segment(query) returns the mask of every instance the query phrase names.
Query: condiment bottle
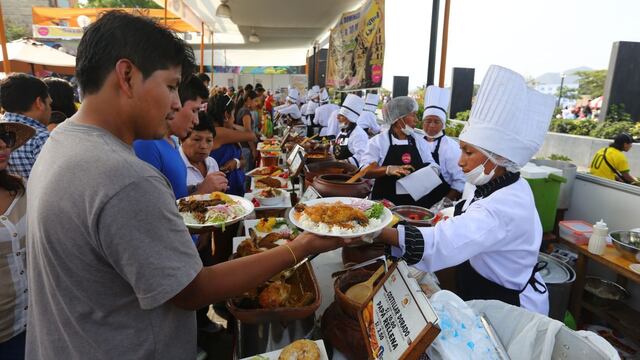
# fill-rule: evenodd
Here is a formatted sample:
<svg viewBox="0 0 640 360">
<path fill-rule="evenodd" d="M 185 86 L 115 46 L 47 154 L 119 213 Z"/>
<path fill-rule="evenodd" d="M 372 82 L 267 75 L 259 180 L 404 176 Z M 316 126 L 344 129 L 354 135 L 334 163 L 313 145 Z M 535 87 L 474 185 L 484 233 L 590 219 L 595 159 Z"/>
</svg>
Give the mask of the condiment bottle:
<svg viewBox="0 0 640 360">
<path fill-rule="evenodd" d="M 589 240 L 588 247 L 589 252 L 598 255 L 602 255 L 604 252 L 606 246 L 606 242 L 608 234 L 608 228 L 606 223 L 602 219 L 593 226 L 593 232 Z"/>
</svg>

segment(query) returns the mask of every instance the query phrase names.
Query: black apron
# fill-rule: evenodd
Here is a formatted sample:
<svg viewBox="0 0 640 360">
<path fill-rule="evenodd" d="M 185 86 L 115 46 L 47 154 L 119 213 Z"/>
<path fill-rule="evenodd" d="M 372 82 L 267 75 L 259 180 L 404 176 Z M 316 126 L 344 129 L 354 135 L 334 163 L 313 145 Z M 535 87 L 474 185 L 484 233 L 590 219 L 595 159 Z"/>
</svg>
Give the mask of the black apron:
<svg viewBox="0 0 640 360">
<path fill-rule="evenodd" d="M 443 138 L 445 136 L 444 134 L 436 139 L 436 146 L 433 152 L 431 153 L 432 157 L 437 164 L 440 165 L 439 149 L 440 149 L 441 142 Z M 444 181 L 444 185 L 445 183 L 447 187 L 447 194 L 451 189 L 451 185 Z M 425 136 L 425 140 L 428 141 L 426 137 Z"/>
<path fill-rule="evenodd" d="M 309 125 L 307 125 L 307 137 L 311 137 L 317 134 L 319 134 L 322 127 L 321 125 L 314 123 L 315 115 L 315 111 L 314 113 L 305 115 Z"/>
<path fill-rule="evenodd" d="M 465 301 L 474 300 L 498 300 L 516 306 L 520 307 L 520 294 L 525 290 L 527 286 L 531 285 L 536 292 L 543 294 L 548 290 L 544 284 L 535 279 L 535 274 L 544 268 L 546 265 L 542 263 L 537 263 L 532 270 L 531 275 L 525 287 L 519 290 L 510 289 L 496 283 L 484 277 L 474 269 L 469 260 L 455 267 L 456 273 L 456 283 L 457 295 Z M 499 189 L 515 183 L 519 178 L 519 174 L 508 174 L 511 178 L 491 189 L 489 194 Z M 465 212 L 462 209 L 468 199 L 457 203 L 455 207 L 454 216 L 460 215 Z M 484 196 L 489 196 L 485 192 Z M 475 201 L 475 197 L 471 202 Z"/>
<path fill-rule="evenodd" d="M 334 156 L 336 160 L 347 160 L 353 156 L 353 153 L 349 150 L 348 146 L 348 142 L 351 135 L 357 125 L 354 123 L 350 123 L 348 127 L 345 130 L 347 131 L 342 130 L 336 139 L 333 150 L 334 150 Z M 354 158 L 357 167 L 359 167 L 358 161 Z"/>
<path fill-rule="evenodd" d="M 440 174 L 440 179 L 444 182 L 427 194 L 415 202 L 409 194 L 396 195 L 396 183 L 399 179 L 397 176 L 386 176 L 376 179 L 372 191 L 372 199 L 377 200 L 382 199 L 386 199 L 392 202 L 396 205 L 414 205 L 429 208 L 442 199 L 448 192 L 448 186 Z M 389 129 L 388 134 L 390 146 L 383 162 L 380 166 L 395 165 L 412 165 L 416 171 L 430 164 L 423 162 L 416 144 L 412 136 L 408 136 L 408 145 L 393 145 L 391 131 Z"/>
</svg>

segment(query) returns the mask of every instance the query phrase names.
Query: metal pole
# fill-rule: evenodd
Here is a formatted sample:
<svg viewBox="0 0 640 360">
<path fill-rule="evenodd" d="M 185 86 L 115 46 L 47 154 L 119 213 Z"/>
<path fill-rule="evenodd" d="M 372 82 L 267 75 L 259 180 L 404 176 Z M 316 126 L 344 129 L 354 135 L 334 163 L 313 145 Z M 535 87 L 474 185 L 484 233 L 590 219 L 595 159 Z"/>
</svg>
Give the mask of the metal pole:
<svg viewBox="0 0 640 360">
<path fill-rule="evenodd" d="M 311 83 L 309 87 L 310 88 L 318 82 L 316 80 L 317 76 L 317 71 L 316 73 L 317 65 L 317 59 L 316 57 L 317 53 L 316 48 L 316 44 L 314 41 L 313 48 L 313 64 L 312 79 Z"/>
<path fill-rule="evenodd" d="M 167 12 L 168 0 L 164 0 L 164 25 L 166 28 L 167 24 Z"/>
<path fill-rule="evenodd" d="M 5 74 L 8 75 L 11 71 L 11 66 L 10 61 L 8 55 L 6 44 L 7 41 L 5 32 L 4 19 L 1 4 L 0 7 L 0 44 L 2 49 L 3 67 Z"/>
<path fill-rule="evenodd" d="M 200 35 L 201 33 L 200 52 L 200 66 L 199 73 L 204 73 L 204 35 L 205 37 L 204 30 L 204 22 L 201 22 L 201 30 Z"/>
<path fill-rule="evenodd" d="M 563 83 L 565 78 L 564 73 L 561 77 L 561 82 L 559 92 L 559 96 L 557 101 L 556 108 L 560 107 L 561 97 L 562 99 Z"/>
<path fill-rule="evenodd" d="M 214 32 L 212 31 L 210 32 L 211 40 L 211 84 L 213 87 L 214 81 Z"/>
<path fill-rule="evenodd" d="M 437 49 L 437 31 L 439 11 L 439 0 L 433 0 L 431 23 L 430 42 L 429 50 L 427 82 L 427 86 L 435 84 L 434 83 L 435 56 Z"/>
<path fill-rule="evenodd" d="M 444 87 L 445 76 L 446 68 L 446 63 L 448 44 L 448 30 L 449 26 L 450 4 L 450 0 L 445 0 L 445 5 L 443 25 L 443 33 L 441 54 L 441 58 L 439 76 L 439 87 Z"/>
</svg>

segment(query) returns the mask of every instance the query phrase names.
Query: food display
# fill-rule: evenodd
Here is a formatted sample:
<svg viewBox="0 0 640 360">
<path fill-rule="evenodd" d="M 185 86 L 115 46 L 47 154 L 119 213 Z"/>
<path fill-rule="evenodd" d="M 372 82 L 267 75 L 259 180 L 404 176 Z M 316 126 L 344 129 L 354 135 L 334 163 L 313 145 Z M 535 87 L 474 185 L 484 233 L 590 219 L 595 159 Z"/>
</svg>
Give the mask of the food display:
<svg viewBox="0 0 640 360">
<path fill-rule="evenodd" d="M 289 345 L 283 349 L 278 359 L 279 360 L 320 360 L 321 358 L 320 350 L 317 344 L 313 341 L 305 339 L 301 339 L 294 342 Z"/>
<path fill-rule="evenodd" d="M 237 250 L 239 257 L 249 256 L 250 255 L 259 253 L 286 243 L 297 235 L 293 233 L 284 231 L 286 232 L 271 232 L 263 236 L 259 236 L 258 234 L 254 234 L 240 243 Z"/>
<path fill-rule="evenodd" d="M 281 151 L 281 147 L 280 143 L 276 140 L 266 140 L 257 144 L 257 150 L 262 152 L 264 151 L 275 152 L 279 153 Z"/>
<path fill-rule="evenodd" d="M 256 189 L 273 188 L 284 188 L 287 186 L 287 182 L 279 178 L 270 176 L 265 176 L 267 177 L 262 177 L 254 180 L 255 186 Z"/>
<path fill-rule="evenodd" d="M 434 214 L 432 212 L 425 208 L 417 206 L 403 205 L 392 208 L 391 211 L 398 215 L 402 220 L 412 225 L 419 226 L 430 226 L 431 222 L 434 218 Z"/>
<path fill-rule="evenodd" d="M 250 171 L 245 175 L 256 177 L 269 176 L 274 177 L 278 176 L 279 177 L 284 177 L 288 173 L 280 167 L 276 166 L 265 166 L 263 167 L 259 167 Z"/>
<path fill-rule="evenodd" d="M 203 228 L 208 226 L 219 227 L 233 223 L 240 220 L 253 211 L 254 207 L 249 201 L 240 197 L 219 192 L 201 195 L 193 195 L 177 200 L 178 209 L 186 225 L 192 228 Z"/>
<path fill-rule="evenodd" d="M 269 217 L 267 218 L 263 218 L 255 221 L 255 230 L 259 233 L 282 232 L 290 232 L 291 230 L 288 223 L 286 219 L 282 218 Z M 251 225 L 250 223 L 247 225 Z"/>
<path fill-rule="evenodd" d="M 266 206 L 275 205 L 282 202 L 283 198 L 286 193 L 280 189 L 268 187 L 257 191 L 253 192 L 254 198 L 258 200 L 260 204 Z"/>
<path fill-rule="evenodd" d="M 392 219 L 391 212 L 381 204 L 376 202 L 357 198 L 335 197 L 337 198 L 318 199 L 296 205 L 290 216 L 292 223 L 300 228 L 319 235 L 338 236 L 360 236 L 376 232 L 385 227 Z"/>
</svg>

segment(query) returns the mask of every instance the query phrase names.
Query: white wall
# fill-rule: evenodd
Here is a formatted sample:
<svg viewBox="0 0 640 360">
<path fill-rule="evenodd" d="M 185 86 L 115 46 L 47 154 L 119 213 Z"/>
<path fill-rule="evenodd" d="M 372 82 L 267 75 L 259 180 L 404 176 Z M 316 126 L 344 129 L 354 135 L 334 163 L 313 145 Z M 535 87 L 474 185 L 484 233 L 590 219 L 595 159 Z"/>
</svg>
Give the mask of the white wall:
<svg viewBox="0 0 640 360">
<path fill-rule="evenodd" d="M 213 79 L 213 85 L 224 86 L 229 86 L 228 80 L 231 79 L 234 87 L 243 86 L 249 83 L 253 85 L 259 82 L 268 90 L 274 90 L 288 87 L 293 84 L 293 79 L 302 76 L 306 78 L 306 75 L 273 74 L 245 74 L 223 73 L 215 73 Z"/>
</svg>

